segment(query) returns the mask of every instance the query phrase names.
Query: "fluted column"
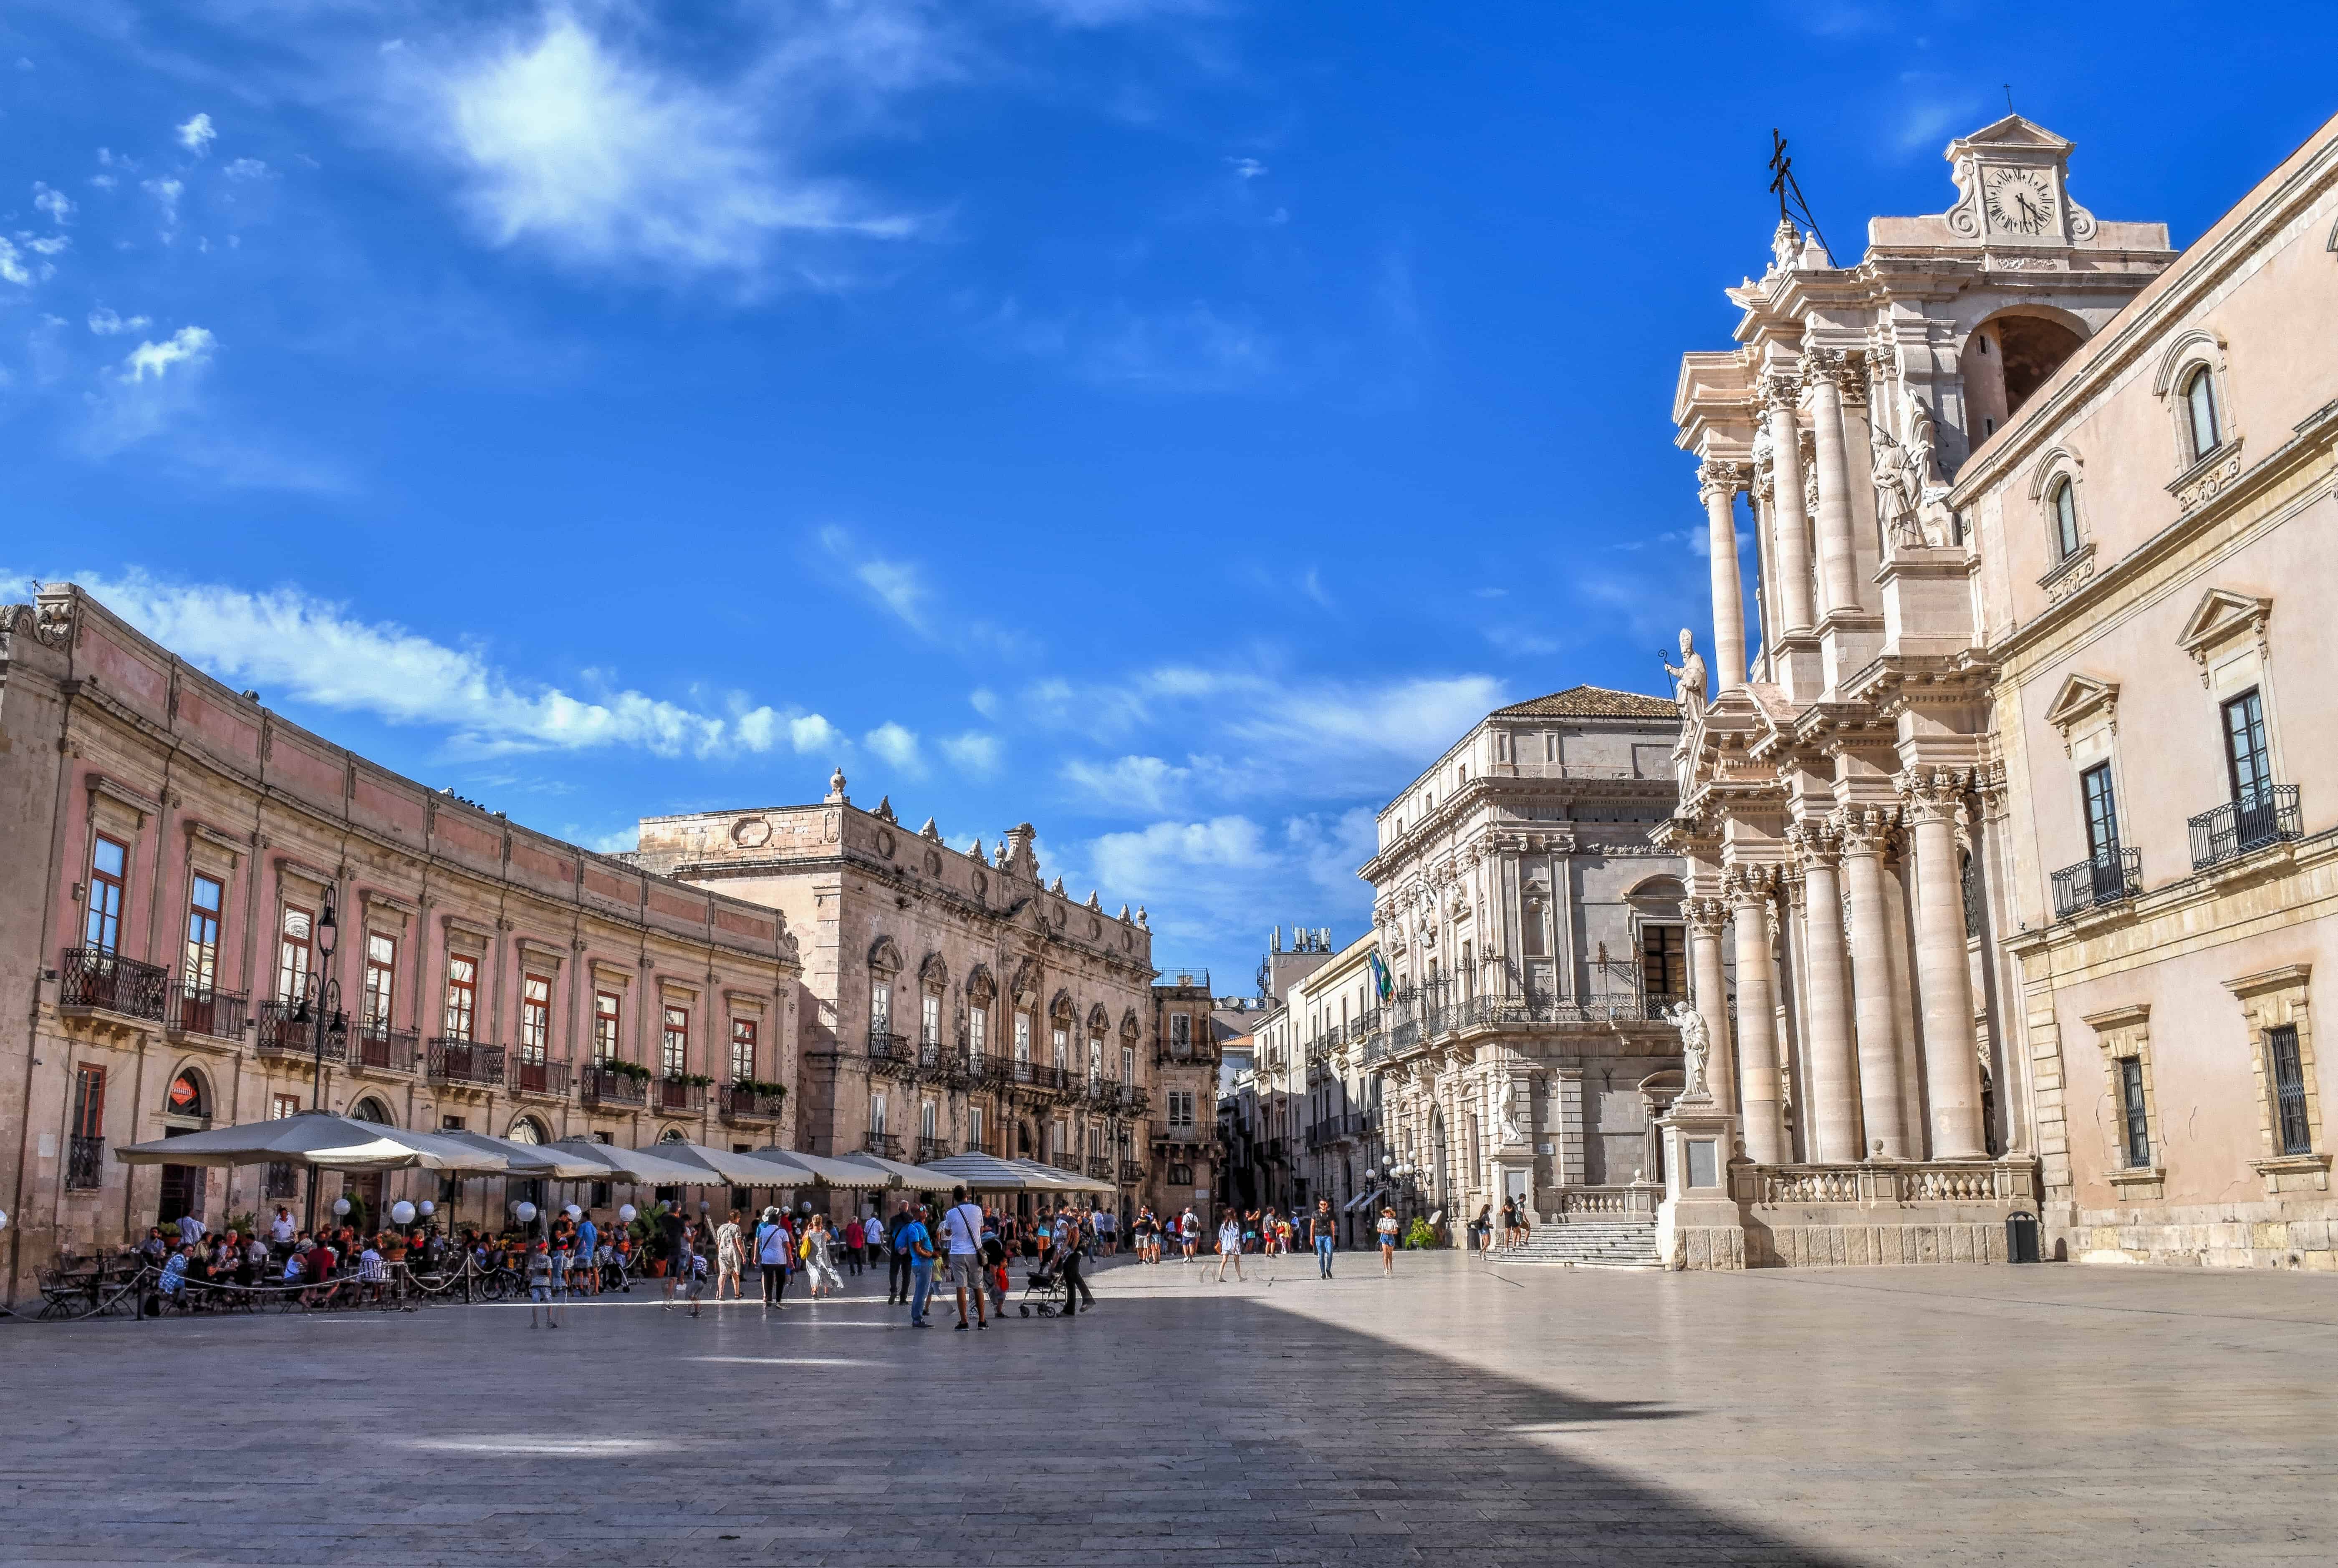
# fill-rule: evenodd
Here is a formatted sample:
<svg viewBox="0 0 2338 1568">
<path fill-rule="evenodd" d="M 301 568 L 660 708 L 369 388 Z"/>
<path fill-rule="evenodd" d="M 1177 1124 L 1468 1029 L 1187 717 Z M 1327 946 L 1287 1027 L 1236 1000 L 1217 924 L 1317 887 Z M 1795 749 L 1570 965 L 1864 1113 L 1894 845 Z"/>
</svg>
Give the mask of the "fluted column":
<svg viewBox="0 0 2338 1568">
<path fill-rule="evenodd" d="M 1792 838 L 1803 872 L 1805 904 L 1803 928 L 1807 963 L 1807 1054 L 1811 1080 L 1803 1099 L 1809 1113 L 1809 1157 L 1815 1161 L 1852 1161 L 1861 1157 L 1857 1065 L 1851 1029 L 1836 838 L 1826 823 L 1813 822 L 1795 828 Z"/>
<path fill-rule="evenodd" d="M 1890 828 L 1890 813 L 1871 808 L 1846 808 L 1837 815 L 1842 858 L 1852 912 L 1851 946 L 1856 1012 L 1857 1051 L 1866 1152 L 1894 1160 L 1911 1157 L 1903 1109 L 1896 991 L 1881 858 Z"/>
<path fill-rule="evenodd" d="M 1829 613 L 1858 608 L 1857 579 L 1842 387 L 1848 369 L 1842 352 L 1829 348 L 1811 348 L 1803 354 L 1803 372 L 1811 391 L 1818 497 L 1816 528 L 1822 607 Z"/>
<path fill-rule="evenodd" d="M 1986 1152 L 1980 1137 L 1979 1090 L 1956 830 L 1963 816 L 1964 775 L 1949 769 L 1918 769 L 1901 778 L 1902 800 L 1912 827 L 1918 898 L 1916 956 L 1924 1021 L 1924 1079 L 1930 1117 L 1930 1159 L 1981 1158 Z"/>
<path fill-rule="evenodd" d="M 1712 691 L 1714 695 L 1746 684 L 1747 648 L 1742 581 L 1734 511 L 1734 495 L 1746 485 L 1743 466 L 1709 460 L 1699 468 L 1700 495 L 1707 512 L 1710 576 L 1715 653 Z"/>
<path fill-rule="evenodd" d="M 1787 1160 L 1774 1013 L 1775 1002 L 1768 925 L 1773 875 L 1763 867 L 1734 868 L 1725 884 L 1734 921 L 1738 994 L 1738 1072 L 1747 1154 L 1758 1163 L 1779 1163 Z"/>
<path fill-rule="evenodd" d="M 1706 1026 L 1712 1047 L 1707 1067 L 1707 1085 L 1724 1112 L 1735 1112 L 1740 1104 L 1735 1063 L 1738 1057 L 1732 1038 L 1722 946 L 1722 932 L 1729 914 L 1728 905 L 1718 899 L 1690 899 L 1684 906 L 1687 921 L 1692 999 Z"/>
<path fill-rule="evenodd" d="M 1793 371 L 1772 370 L 1763 376 L 1761 386 L 1767 410 L 1773 477 L 1773 514 L 1781 625 L 1770 638 L 1813 630 L 1815 623 L 1810 526 L 1804 505 L 1804 489 L 1796 410 L 1801 380 Z"/>
</svg>

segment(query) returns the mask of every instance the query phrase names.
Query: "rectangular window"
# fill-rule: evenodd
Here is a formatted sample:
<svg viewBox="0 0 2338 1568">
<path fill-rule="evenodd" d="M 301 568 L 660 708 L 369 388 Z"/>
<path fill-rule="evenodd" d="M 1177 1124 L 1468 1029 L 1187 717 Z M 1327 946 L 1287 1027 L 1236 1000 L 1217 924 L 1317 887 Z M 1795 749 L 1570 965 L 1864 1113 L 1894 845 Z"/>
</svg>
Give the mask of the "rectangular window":
<svg viewBox="0 0 2338 1568">
<path fill-rule="evenodd" d="M 182 987 L 187 995 L 200 997 L 211 995 L 215 987 L 222 887 L 218 880 L 199 875 L 192 877 L 185 946 L 182 961 Z"/>
<path fill-rule="evenodd" d="M 1093 1083 L 1101 1081 L 1103 1074 L 1103 1057 L 1104 1043 L 1100 1037 L 1092 1037 L 1088 1043 L 1087 1063 L 1087 1077 Z"/>
<path fill-rule="evenodd" d="M 970 1010 L 968 1019 L 970 1055 L 979 1058 L 987 1052 L 987 1007 L 977 1006 Z"/>
<path fill-rule="evenodd" d="M 1688 991 L 1685 926 L 1652 924 L 1642 927 L 1642 975 L 1645 990 L 1651 996 L 1685 996 Z"/>
<path fill-rule="evenodd" d="M 1548 954 L 1547 931 L 1544 910 L 1539 903 L 1530 899 L 1524 905 L 1522 912 L 1522 937 L 1524 953 L 1530 956 L 1540 956 Z"/>
<path fill-rule="evenodd" d="M 869 1125 L 871 1132 L 881 1135 L 888 1131 L 888 1108 L 886 1097 L 882 1093 L 873 1093 L 870 1097 Z"/>
<path fill-rule="evenodd" d="M 79 1139 L 95 1139 L 103 1137 L 103 1119 L 106 1071 L 102 1065 L 82 1065 L 76 1069 L 70 1136 Z"/>
<path fill-rule="evenodd" d="M 2118 1060 L 2118 1068 L 2126 1143 L 2127 1164 L 2130 1168 L 2146 1168 L 2151 1165 L 2151 1151 L 2140 1058 L 2130 1057 Z"/>
<path fill-rule="evenodd" d="M 616 1060 L 618 1055 L 621 998 L 615 994 L 604 991 L 595 993 L 592 1051 L 594 1063 L 600 1064 Z"/>
<path fill-rule="evenodd" d="M 2268 804 L 2273 786 L 2260 691 L 2253 690 L 2223 703 L 2228 774 L 2233 799 L 2245 809 Z"/>
<path fill-rule="evenodd" d="M 392 1017 L 396 972 L 396 941 L 388 936 L 368 933 L 366 941 L 360 1020 L 366 1024 L 387 1029 Z"/>
<path fill-rule="evenodd" d="M 687 1073 L 689 1027 L 689 1014 L 684 1007 L 669 1004 L 664 1007 L 661 1048 L 661 1071 L 666 1077 L 677 1077 Z"/>
<path fill-rule="evenodd" d="M 278 997 L 290 998 L 300 995 L 310 972 L 313 949 L 313 913 L 288 904 L 282 911 L 276 991 Z"/>
<path fill-rule="evenodd" d="M 920 1036 L 921 1044 L 928 1045 L 939 1044 L 941 1036 L 941 996 L 928 993 L 921 997 Z"/>
<path fill-rule="evenodd" d="M 927 1100 L 920 1102 L 919 1123 L 921 1139 L 932 1140 L 938 1136 L 938 1109 L 934 1101 Z"/>
<path fill-rule="evenodd" d="M 123 906 L 127 860 L 127 847 L 113 839 L 100 835 L 93 847 L 85 930 L 85 946 L 108 955 L 118 951 L 121 922 Z"/>
<path fill-rule="evenodd" d="M 872 985 L 870 1009 L 870 1028 L 873 1036 L 890 1034 L 890 989 L 889 984 L 878 983 Z"/>
<path fill-rule="evenodd" d="M 1032 1036 L 1033 1024 L 1032 1015 L 1027 1012 L 1017 1011 L 1015 1015 L 1014 1060 L 1027 1063 L 1032 1058 Z"/>
<path fill-rule="evenodd" d="M 299 1095 L 278 1093 L 271 1098 L 271 1118 L 283 1119 L 297 1113 L 301 1109 L 301 1102 Z"/>
<path fill-rule="evenodd" d="M 1136 1052 L 1134 1046 L 1124 1045 L 1121 1054 L 1121 1084 L 1124 1089 L 1134 1087 Z"/>
<path fill-rule="evenodd" d="M 1192 1019 L 1190 1014 L 1175 1013 L 1169 1015 L 1170 1043 L 1173 1054 L 1183 1057 L 1190 1054 L 1192 1040 Z"/>
<path fill-rule="evenodd" d="M 986 1131 L 987 1120 L 985 1108 L 979 1105 L 975 1105 L 968 1108 L 968 1132 L 971 1152 L 987 1152 Z"/>
<path fill-rule="evenodd" d="M 1070 1130 L 1069 1123 L 1064 1121 L 1056 1121 L 1051 1126 L 1051 1152 L 1057 1155 L 1068 1155 L 1071 1152 Z"/>
<path fill-rule="evenodd" d="M 1068 1045 L 1068 1031 L 1056 1029 L 1051 1032 L 1051 1065 L 1058 1071 L 1066 1070 L 1069 1066 Z"/>
<path fill-rule="evenodd" d="M 1172 1127 L 1190 1127 L 1194 1120 L 1194 1093 L 1190 1091 L 1171 1091 L 1167 1096 L 1167 1121 Z"/>
<path fill-rule="evenodd" d="M 2267 1030 L 2265 1043 L 2275 1095 L 2280 1153 L 2290 1155 L 2311 1153 L 2312 1142 L 2298 1033 L 2293 1024 Z"/>
<path fill-rule="evenodd" d="M 524 977 L 519 1034 L 520 1060 L 526 1063 L 541 1064 L 547 1059 L 550 1026 L 551 982 L 545 977 L 529 974 Z"/>
<path fill-rule="evenodd" d="M 467 956 L 456 955 L 448 957 L 444 1024 L 444 1036 L 449 1039 L 467 1042 L 472 1040 L 476 1016 L 477 960 Z"/>
<path fill-rule="evenodd" d="M 757 1021 L 746 1019 L 733 1019 L 732 1026 L 731 1054 L 731 1075 L 733 1082 L 755 1081 L 757 1077 Z"/>
<path fill-rule="evenodd" d="M 2080 775 L 2088 852 L 2091 860 L 2101 862 L 2116 858 L 2119 839 L 2115 792 L 2110 765 L 2107 762 L 2088 769 Z"/>
<path fill-rule="evenodd" d="M 1545 763 L 1556 763 L 1558 760 L 1558 747 L 1556 734 L 1547 732 L 1544 736 Z"/>
</svg>

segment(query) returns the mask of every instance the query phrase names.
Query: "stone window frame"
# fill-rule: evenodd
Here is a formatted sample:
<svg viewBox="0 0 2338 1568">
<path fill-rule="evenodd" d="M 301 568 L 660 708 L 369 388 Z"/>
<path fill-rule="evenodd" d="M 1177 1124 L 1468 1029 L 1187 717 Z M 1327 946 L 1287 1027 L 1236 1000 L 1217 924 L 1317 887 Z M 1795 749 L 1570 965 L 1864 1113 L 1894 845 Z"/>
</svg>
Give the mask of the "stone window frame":
<svg viewBox="0 0 2338 1568">
<path fill-rule="evenodd" d="M 2096 553 L 2085 483 L 2083 457 L 2068 446 L 2057 446 L 2046 453 L 2034 466 L 2028 492 L 2041 535 L 2046 541 L 2048 569 L 2039 580 L 2041 585 L 2051 583 L 2068 573 L 2081 572 Z M 2054 499 L 2058 487 L 2066 483 L 2069 485 L 2074 518 L 2075 544 L 2068 553 L 2062 551 Z"/>
<path fill-rule="evenodd" d="M 2176 457 L 2175 486 L 2193 480 L 2196 470 L 2236 461 L 2243 447 L 2243 432 L 2235 413 L 2226 339 L 2213 329 L 2196 327 L 2179 335 L 2164 352 L 2154 378 L 2153 393 L 2162 403 L 2168 418 Z M 2217 445 L 2205 452 L 2195 449 L 2188 394 L 2195 369 L 2205 368 L 2212 377 L 2211 391 L 2219 424 Z"/>
<path fill-rule="evenodd" d="M 2316 1080 L 2309 1003 L 2310 964 L 2289 964 L 2222 982 L 2241 1007 L 2246 1024 L 2260 1114 L 2260 1139 L 2264 1157 L 2249 1162 L 2264 1183 L 2267 1196 L 2328 1191 L 2332 1155 L 2326 1147 Z M 2279 1112 L 2269 1060 L 2271 1031 L 2286 1025 L 2296 1031 L 2311 1152 L 2285 1156 L 2280 1152 Z"/>
<path fill-rule="evenodd" d="M 2157 1106 L 2149 1033 L 2150 1004 L 2135 1004 L 2085 1015 L 2081 1021 L 2095 1031 L 2104 1064 L 2106 1101 L 2112 1112 L 2107 1124 L 2106 1181 L 2125 1200 L 2165 1198 L 2166 1174 L 2165 1127 Z M 2137 1060 L 2144 1099 L 2146 1135 L 2151 1142 L 2152 1164 L 2140 1167 L 2129 1166 L 2120 1063 L 2131 1059 Z"/>
</svg>

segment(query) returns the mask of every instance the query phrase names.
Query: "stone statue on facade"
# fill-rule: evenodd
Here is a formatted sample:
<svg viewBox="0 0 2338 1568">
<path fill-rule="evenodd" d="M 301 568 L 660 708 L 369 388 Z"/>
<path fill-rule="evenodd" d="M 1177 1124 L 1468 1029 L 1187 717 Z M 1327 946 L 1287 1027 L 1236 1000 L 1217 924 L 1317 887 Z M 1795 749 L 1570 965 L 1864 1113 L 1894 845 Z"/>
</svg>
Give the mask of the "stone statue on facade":
<svg viewBox="0 0 2338 1568">
<path fill-rule="evenodd" d="M 1940 547 L 1948 543 L 1947 517 L 1931 481 L 1936 446 L 1936 426 L 1920 399 L 1909 397 L 1904 442 L 1894 437 L 1880 425 L 1873 429 L 1872 481 L 1877 493 L 1879 515 L 1893 546 L 1903 548 Z"/>
<path fill-rule="evenodd" d="M 1526 1135 L 1518 1120 L 1516 1112 L 1516 1081 L 1506 1074 L 1500 1080 L 1500 1093 L 1498 1107 L 1498 1120 L 1502 1141 L 1506 1145 L 1526 1142 Z"/>
<path fill-rule="evenodd" d="M 1711 1097 L 1707 1083 L 1707 1068 L 1711 1053 L 1711 1033 L 1702 1014 L 1690 1001 L 1677 1002 L 1665 1016 L 1675 1026 L 1681 1035 L 1685 1079 L 1683 1099 L 1703 1099 Z"/>
<path fill-rule="evenodd" d="M 1682 662 L 1675 666 L 1659 652 L 1666 674 L 1675 681 L 1675 700 L 1682 709 L 1684 719 L 1693 723 L 1702 717 L 1707 696 L 1707 671 L 1705 662 L 1695 649 L 1692 631 L 1685 627 L 1678 634 Z"/>
</svg>

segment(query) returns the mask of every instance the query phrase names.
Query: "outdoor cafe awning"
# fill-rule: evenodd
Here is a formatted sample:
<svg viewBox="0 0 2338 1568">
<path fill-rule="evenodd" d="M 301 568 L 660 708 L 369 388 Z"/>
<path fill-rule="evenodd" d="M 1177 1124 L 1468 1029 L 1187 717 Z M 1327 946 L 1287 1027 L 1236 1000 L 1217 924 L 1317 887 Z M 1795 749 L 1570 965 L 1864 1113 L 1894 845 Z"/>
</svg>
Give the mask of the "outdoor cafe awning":
<svg viewBox="0 0 2338 1568">
<path fill-rule="evenodd" d="M 655 1186 L 706 1186 L 728 1184 L 709 1169 L 643 1152 L 578 1139 L 565 1139 L 537 1147 L 574 1157 L 597 1167 L 594 1179 Z"/>
<path fill-rule="evenodd" d="M 448 1130 L 427 1135 L 436 1140 L 500 1154 L 508 1163 L 506 1174 L 518 1177 L 563 1181 L 606 1180 L 606 1167 L 551 1144 L 528 1143 L 470 1131 Z"/>
<path fill-rule="evenodd" d="M 887 1171 L 840 1159 L 769 1146 L 753 1152 L 755 1157 L 785 1162 L 808 1172 L 803 1183 L 817 1182 L 835 1189 L 862 1191 L 883 1189 L 895 1184 L 895 1178 Z"/>
<path fill-rule="evenodd" d="M 305 1164 L 330 1170 L 365 1171 L 422 1169 L 460 1173 L 495 1173 L 508 1171 L 509 1161 L 498 1152 L 473 1147 L 432 1134 L 416 1132 L 319 1111 L 303 1111 L 286 1117 L 211 1129 L 114 1149 L 121 1163 L 223 1167 L 276 1163 Z"/>
<path fill-rule="evenodd" d="M 948 1184 L 963 1184 L 974 1191 L 1017 1191 L 1055 1190 L 1055 1183 L 1039 1180 L 1015 1161 L 982 1153 L 968 1153 L 936 1160 L 915 1169 L 939 1178 Z"/>
<path fill-rule="evenodd" d="M 840 1162 L 878 1171 L 887 1178 L 889 1185 L 909 1191 L 945 1190 L 952 1183 L 946 1180 L 936 1180 L 930 1165 L 914 1165 L 863 1152 L 845 1154 L 838 1157 Z"/>
<path fill-rule="evenodd" d="M 791 1157 L 777 1152 L 764 1153 L 731 1152 L 673 1139 L 654 1143 L 648 1152 L 657 1157 L 699 1167 L 734 1188 L 790 1187 L 811 1183 L 814 1173 Z"/>
<path fill-rule="evenodd" d="M 1020 1168 L 1033 1174 L 1041 1184 L 1034 1189 L 1114 1195 L 1118 1191 L 1112 1183 L 1033 1161 L 1016 1159 L 1005 1162 Z"/>
</svg>

